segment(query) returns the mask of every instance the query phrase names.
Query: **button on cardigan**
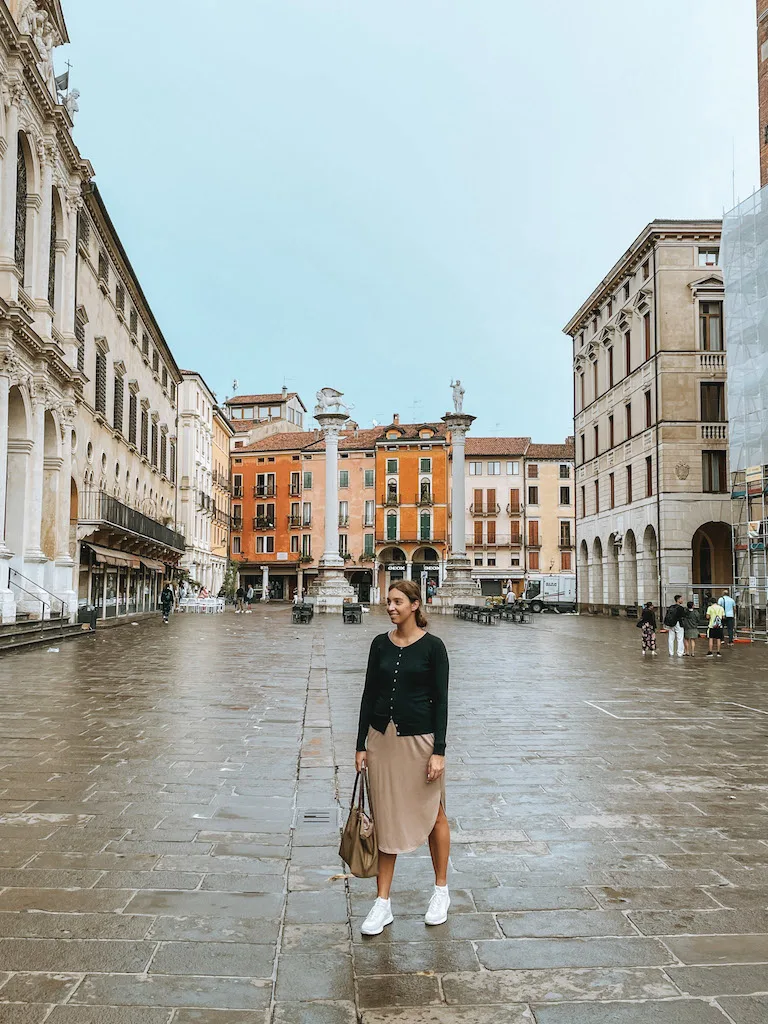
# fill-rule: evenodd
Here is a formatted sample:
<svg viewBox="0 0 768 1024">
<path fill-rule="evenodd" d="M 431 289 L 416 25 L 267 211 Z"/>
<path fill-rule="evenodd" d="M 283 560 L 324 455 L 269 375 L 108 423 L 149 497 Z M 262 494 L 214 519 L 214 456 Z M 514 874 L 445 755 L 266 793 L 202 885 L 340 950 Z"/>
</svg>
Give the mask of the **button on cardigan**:
<svg viewBox="0 0 768 1024">
<path fill-rule="evenodd" d="M 400 647 L 393 643 L 388 632 L 374 638 L 371 646 L 360 712 L 357 745 L 358 752 L 365 750 L 369 726 L 384 734 L 391 720 L 400 736 L 434 734 L 434 754 L 444 755 L 446 746 L 449 663 L 445 646 L 440 639 L 428 633 L 408 647 Z"/>
</svg>

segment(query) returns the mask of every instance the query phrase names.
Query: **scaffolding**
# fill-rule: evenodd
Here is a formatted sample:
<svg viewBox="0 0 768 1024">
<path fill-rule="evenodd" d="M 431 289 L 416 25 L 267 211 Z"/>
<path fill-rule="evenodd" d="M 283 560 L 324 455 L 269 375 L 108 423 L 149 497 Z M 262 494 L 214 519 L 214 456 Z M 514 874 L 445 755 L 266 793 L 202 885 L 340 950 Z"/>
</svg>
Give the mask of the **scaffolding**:
<svg viewBox="0 0 768 1024">
<path fill-rule="evenodd" d="M 728 397 L 734 567 L 734 588 L 739 628 L 756 638 L 768 639 L 766 608 L 768 601 L 768 562 L 766 555 L 768 472 L 768 185 L 740 204 L 724 217 L 721 258 L 725 282 L 725 335 L 728 347 L 727 393 Z"/>
</svg>

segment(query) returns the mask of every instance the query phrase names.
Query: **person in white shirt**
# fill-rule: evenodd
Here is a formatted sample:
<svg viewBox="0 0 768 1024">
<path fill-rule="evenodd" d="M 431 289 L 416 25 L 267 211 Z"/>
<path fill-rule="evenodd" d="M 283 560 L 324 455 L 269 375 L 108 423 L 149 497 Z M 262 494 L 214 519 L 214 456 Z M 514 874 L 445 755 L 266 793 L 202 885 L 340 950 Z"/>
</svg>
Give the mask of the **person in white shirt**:
<svg viewBox="0 0 768 1024">
<path fill-rule="evenodd" d="M 726 590 L 716 603 L 723 609 L 724 624 L 727 630 L 728 636 L 728 644 L 732 647 L 734 643 L 735 623 L 735 615 L 736 603 Z"/>
</svg>

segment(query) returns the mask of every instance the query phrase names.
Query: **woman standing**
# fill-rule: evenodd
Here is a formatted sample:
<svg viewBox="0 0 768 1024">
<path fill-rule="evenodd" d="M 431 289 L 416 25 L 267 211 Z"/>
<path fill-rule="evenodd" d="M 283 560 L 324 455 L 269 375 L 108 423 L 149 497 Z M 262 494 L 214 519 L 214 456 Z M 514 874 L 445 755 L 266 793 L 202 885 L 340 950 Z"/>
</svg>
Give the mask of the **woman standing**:
<svg viewBox="0 0 768 1024">
<path fill-rule="evenodd" d="M 684 631 L 684 656 L 694 657 L 696 641 L 699 635 L 698 614 L 693 601 L 688 601 L 681 621 Z"/>
<path fill-rule="evenodd" d="M 379 853 L 378 896 L 360 931 L 366 935 L 377 935 L 393 921 L 390 893 L 397 855 L 413 851 L 428 840 L 435 874 L 435 888 L 425 916 L 425 924 L 434 925 L 445 923 L 451 901 L 446 880 L 451 837 L 445 810 L 445 754 L 448 704 L 448 657 L 443 641 L 427 633 L 419 586 L 411 580 L 394 581 L 387 596 L 387 611 L 396 629 L 376 637 L 372 642 L 360 712 L 356 760 L 357 771 L 368 769 Z"/>
<path fill-rule="evenodd" d="M 640 620 L 642 639 L 642 653 L 644 657 L 649 649 L 653 656 L 657 655 L 656 644 L 656 630 L 657 626 L 656 617 L 652 600 L 648 601 L 644 606 Z"/>
</svg>

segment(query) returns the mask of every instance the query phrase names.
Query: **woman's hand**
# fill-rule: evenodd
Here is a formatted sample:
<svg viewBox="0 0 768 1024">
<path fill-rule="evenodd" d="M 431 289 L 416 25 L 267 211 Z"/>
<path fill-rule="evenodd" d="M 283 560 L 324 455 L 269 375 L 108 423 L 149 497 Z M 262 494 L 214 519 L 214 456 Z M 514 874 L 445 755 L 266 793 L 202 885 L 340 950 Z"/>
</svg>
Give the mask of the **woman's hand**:
<svg viewBox="0 0 768 1024">
<path fill-rule="evenodd" d="M 429 760 L 427 768 L 427 782 L 437 781 L 444 774 L 445 768 L 445 757 L 440 755 L 433 754 Z"/>
<path fill-rule="evenodd" d="M 359 773 L 367 768 L 367 751 L 357 751 L 355 757 L 356 771 Z"/>
</svg>

